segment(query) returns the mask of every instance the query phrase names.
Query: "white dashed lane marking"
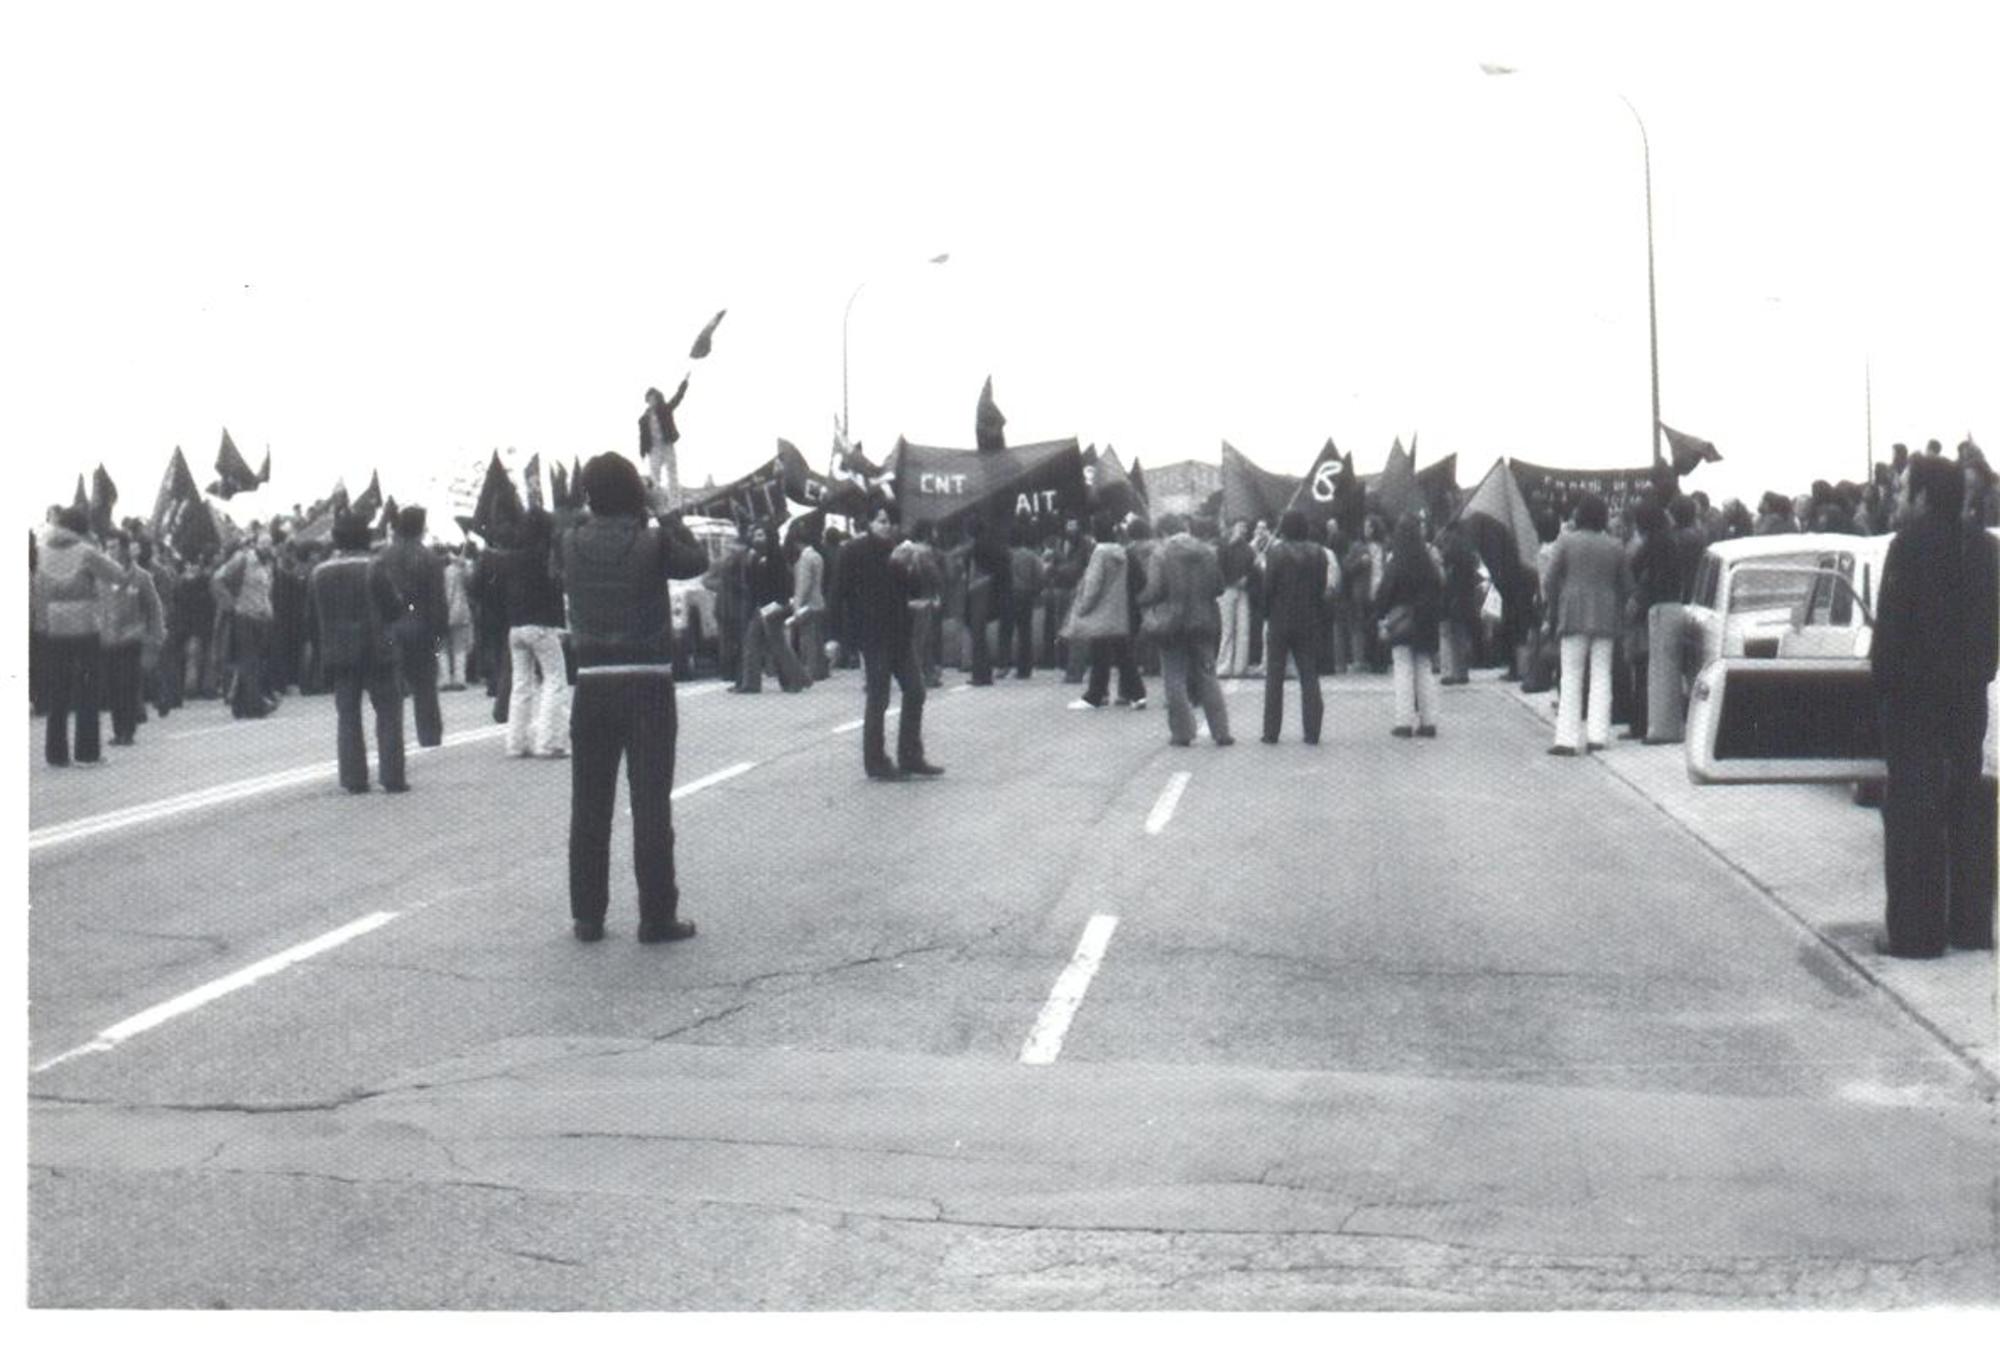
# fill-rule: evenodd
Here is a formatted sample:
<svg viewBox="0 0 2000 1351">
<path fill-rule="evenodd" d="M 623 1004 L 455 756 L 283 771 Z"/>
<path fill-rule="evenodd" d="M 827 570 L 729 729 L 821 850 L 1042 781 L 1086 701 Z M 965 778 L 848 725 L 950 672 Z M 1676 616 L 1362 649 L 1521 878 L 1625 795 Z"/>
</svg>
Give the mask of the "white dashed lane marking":
<svg viewBox="0 0 2000 1351">
<path fill-rule="evenodd" d="M 1071 1023 L 1100 964 L 1118 920 L 1116 916 L 1098 914 L 1089 920 L 1072 958 L 1060 976 L 1039 1015 L 1020 1054 L 1020 1064 L 1047 1065 L 1056 1061 Z"/>
</svg>

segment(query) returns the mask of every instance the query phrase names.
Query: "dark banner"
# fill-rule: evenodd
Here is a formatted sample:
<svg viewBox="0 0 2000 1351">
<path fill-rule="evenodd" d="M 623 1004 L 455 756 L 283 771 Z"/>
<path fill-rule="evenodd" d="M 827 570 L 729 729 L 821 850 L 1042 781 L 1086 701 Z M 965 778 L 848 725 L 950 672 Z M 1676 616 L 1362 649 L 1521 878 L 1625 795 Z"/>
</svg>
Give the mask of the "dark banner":
<svg viewBox="0 0 2000 1351">
<path fill-rule="evenodd" d="M 892 455 L 896 500 L 900 503 L 905 528 L 925 519 L 946 526 L 976 513 L 997 523 L 1023 518 L 1051 528 L 1067 517 L 1083 517 L 1090 507 L 1079 443 L 1073 439 L 984 450 L 938 448 L 900 441 Z"/>
<path fill-rule="evenodd" d="M 782 522 L 790 514 L 786 491 L 784 458 L 781 453 L 746 475 L 721 487 L 685 494 L 683 509 L 687 515 L 715 517 L 733 520 L 740 526 L 757 521 Z"/>
<path fill-rule="evenodd" d="M 1532 464 L 1511 458 L 1507 463 L 1530 509 L 1538 516 L 1545 511 L 1564 518 L 1577 496 L 1587 492 L 1601 496 L 1613 514 L 1635 501 L 1652 486 L 1654 471 L 1649 467 L 1607 470 L 1563 469 Z"/>
<path fill-rule="evenodd" d="M 1301 487 L 1301 477 L 1268 471 L 1255 464 L 1224 440 L 1221 457 L 1222 520 L 1225 525 L 1238 520 L 1251 521 L 1264 520 L 1274 524 Z"/>
</svg>

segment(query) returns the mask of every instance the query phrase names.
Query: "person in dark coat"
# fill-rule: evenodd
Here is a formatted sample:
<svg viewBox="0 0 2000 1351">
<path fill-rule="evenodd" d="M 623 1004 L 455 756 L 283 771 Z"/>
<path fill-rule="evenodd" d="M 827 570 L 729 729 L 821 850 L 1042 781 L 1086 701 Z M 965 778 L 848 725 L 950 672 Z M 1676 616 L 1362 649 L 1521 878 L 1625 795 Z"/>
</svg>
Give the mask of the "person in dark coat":
<svg viewBox="0 0 2000 1351">
<path fill-rule="evenodd" d="M 1215 657 L 1222 629 L 1218 599 L 1224 590 L 1214 544 L 1194 536 L 1187 518 L 1171 513 L 1161 519 L 1166 540 L 1155 543 L 1146 531 L 1145 580 L 1135 600 L 1142 616 L 1140 626 L 1151 634 L 1159 650 L 1170 743 L 1178 748 L 1192 745 L 1196 729 L 1194 709 L 1200 707 L 1215 746 L 1234 745 L 1228 721 L 1226 697 L 1215 674 Z M 1127 529 L 1144 524 L 1135 517 Z"/>
<path fill-rule="evenodd" d="M 651 477 L 668 491 L 670 506 L 679 507 L 679 489 L 675 446 L 679 436 L 674 414 L 687 393 L 688 381 L 684 377 L 671 399 L 666 399 L 656 387 L 645 390 L 646 410 L 639 419 L 641 463 L 649 466 Z"/>
<path fill-rule="evenodd" d="M 1374 615 L 1391 658 L 1396 718 L 1391 734 L 1402 737 L 1436 737 L 1437 678 L 1432 662 L 1438 651 L 1444 607 L 1443 576 L 1425 541 L 1420 517 L 1412 511 L 1398 519 L 1375 594 Z M 1405 623 L 1402 615 L 1391 615 L 1400 609 L 1408 615 Z"/>
<path fill-rule="evenodd" d="M 371 526 L 366 517 L 343 512 L 336 517 L 331 533 L 336 555 L 315 567 L 309 582 L 323 677 L 332 688 L 337 716 L 338 778 L 347 792 L 359 794 L 369 791 L 367 749 L 360 717 L 364 690 L 375 712 L 377 780 L 386 792 L 399 793 L 407 789 L 403 728 L 403 702 L 393 632 L 406 607 L 386 565 L 370 556 Z"/>
<path fill-rule="evenodd" d="M 1308 521 L 1301 510 L 1286 510 L 1280 519 L 1279 540 L 1265 551 L 1261 561 L 1267 620 L 1266 659 L 1262 741 L 1275 745 L 1281 731 L 1288 660 L 1297 669 L 1301 685 L 1302 736 L 1306 744 L 1318 744 L 1322 727 L 1323 704 L 1318 661 L 1328 569 L 1327 552 L 1308 538 Z"/>
<path fill-rule="evenodd" d="M 405 506 L 396 517 L 393 542 L 381 552 L 381 560 L 404 599 L 406 609 L 394 628 L 398 658 L 414 709 L 417 744 L 431 748 L 442 744 L 443 722 L 439 698 L 437 652 L 449 626 L 442 563 L 422 542 L 428 514 L 422 506 Z"/>
<path fill-rule="evenodd" d="M 1989 712 L 1987 690 L 2000 660 L 2000 556 L 1985 529 L 1962 520 L 1963 482 L 1957 466 L 1937 455 L 1912 456 L 1909 474 L 1911 516 L 1897 532 L 1884 562 L 1870 656 L 1888 776 L 1883 808 L 1886 914 L 1878 951 L 1894 957 L 1933 958 L 1951 947 L 1978 949 L 1994 946 L 1996 788 L 1980 771 Z"/>
<path fill-rule="evenodd" d="M 964 522 L 967 541 L 965 562 L 967 570 L 966 621 L 970 646 L 970 685 L 978 686 L 992 685 L 994 679 L 990 627 L 993 620 L 1007 611 L 1011 603 L 1011 562 L 1006 544 L 984 518 L 974 513 Z"/>
<path fill-rule="evenodd" d="M 557 551 L 577 672 L 571 719 L 571 809 L 568 848 L 569 896 L 574 935 L 583 943 L 602 940 L 609 901 L 609 856 L 619 765 L 624 760 L 631 794 L 631 827 L 639 911 L 638 942 L 651 944 L 691 939 L 697 926 L 679 917 L 671 805 L 678 728 L 673 663 L 672 615 L 667 580 L 700 576 L 709 563 L 707 552 L 669 505 L 665 490 L 645 483 L 632 461 L 607 452 L 584 464 L 580 478 L 591 514 L 561 535 Z M 658 517 L 658 528 L 648 528 L 648 506 Z"/>
<path fill-rule="evenodd" d="M 870 779 L 897 780 L 912 776 L 935 777 L 944 771 L 927 760 L 922 739 L 922 715 L 927 690 L 912 644 L 910 602 L 916 591 L 909 546 L 897 542 L 899 513 L 893 504 L 883 503 L 870 514 L 866 532 L 843 547 L 837 571 L 843 629 L 840 641 L 862 652 L 865 686 L 863 734 L 863 768 Z M 885 720 L 892 678 L 901 694 L 896 762 L 888 760 L 885 744 Z"/>
<path fill-rule="evenodd" d="M 1438 542 L 1445 592 L 1445 619 L 1441 639 L 1441 655 L 1444 672 L 1439 684 L 1455 686 L 1469 683 L 1469 666 L 1475 654 L 1475 640 L 1480 628 L 1480 603 L 1479 556 L 1467 529 L 1460 523 L 1450 523 L 1440 532 Z"/>
<path fill-rule="evenodd" d="M 783 621 L 792 596 L 792 574 L 786 559 L 775 543 L 771 526 L 763 521 L 750 525 L 744 569 L 743 637 L 740 676 L 731 689 L 739 693 L 760 693 L 766 665 L 773 667 L 785 692 L 801 692 L 809 683 L 785 636 Z M 780 609 L 766 613 L 773 605 Z"/>
<path fill-rule="evenodd" d="M 1634 506 L 1632 517 L 1637 539 L 1629 554 L 1634 589 L 1628 604 L 1624 642 L 1625 660 L 1622 673 L 1627 681 L 1627 730 L 1621 738 L 1644 740 L 1648 734 L 1648 703 L 1651 615 L 1655 606 L 1678 602 L 1682 590 L 1674 544 L 1665 512 L 1656 501 L 1647 497 Z M 1662 660 L 1677 661 L 1677 653 L 1662 653 Z"/>
</svg>

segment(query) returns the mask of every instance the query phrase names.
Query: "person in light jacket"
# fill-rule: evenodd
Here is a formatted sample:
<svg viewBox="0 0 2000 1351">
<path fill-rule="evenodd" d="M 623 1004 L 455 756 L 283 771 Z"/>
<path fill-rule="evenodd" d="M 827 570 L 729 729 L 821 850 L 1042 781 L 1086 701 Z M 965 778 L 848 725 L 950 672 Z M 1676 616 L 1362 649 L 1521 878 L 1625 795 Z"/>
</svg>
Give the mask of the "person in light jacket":
<svg viewBox="0 0 2000 1351">
<path fill-rule="evenodd" d="M 825 562 L 818 546 L 818 529 L 801 529 L 793 533 L 786 550 L 792 568 L 793 586 L 792 599 L 793 621 L 790 636 L 807 684 L 828 679 L 830 672 L 825 646 Z"/>
<path fill-rule="evenodd" d="M 1621 543 L 1607 533 L 1608 510 L 1602 497 L 1585 492 L 1574 507 L 1571 530 L 1563 534 L 1551 549 L 1544 580 L 1548 632 L 1560 645 L 1560 699 L 1552 755 L 1576 756 L 1586 735 L 1588 750 L 1604 749 L 1610 737 L 1614 645 L 1625 616 L 1626 604 L 1634 589 L 1629 556 Z"/>
<path fill-rule="evenodd" d="M 102 672 L 101 593 L 123 582 L 123 570 L 88 539 L 89 515 L 78 507 L 63 508 L 42 538 L 31 587 L 31 624 L 43 637 L 46 700 L 45 761 L 54 767 L 71 765 L 70 714 L 75 716 L 74 756 L 77 764 L 95 764 L 101 760 L 99 705 Z"/>
<path fill-rule="evenodd" d="M 1097 540 L 1076 590 L 1071 613 L 1061 635 L 1073 645 L 1087 642 L 1090 653 L 1090 673 L 1084 696 L 1071 707 L 1102 708 L 1108 699 L 1111 670 L 1118 668 L 1120 701 L 1136 703 L 1146 694 L 1131 648 L 1131 609 L 1128 591 L 1128 562 L 1124 546 L 1117 542 L 1117 525 L 1107 513 L 1096 525 Z"/>
</svg>

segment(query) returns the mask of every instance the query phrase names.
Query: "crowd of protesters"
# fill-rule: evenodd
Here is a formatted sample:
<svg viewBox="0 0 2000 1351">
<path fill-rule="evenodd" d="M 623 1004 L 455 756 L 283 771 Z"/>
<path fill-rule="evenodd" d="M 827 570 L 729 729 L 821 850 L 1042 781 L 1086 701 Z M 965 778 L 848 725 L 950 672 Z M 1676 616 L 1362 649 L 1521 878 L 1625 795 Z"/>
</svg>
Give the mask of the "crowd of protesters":
<svg viewBox="0 0 2000 1351">
<path fill-rule="evenodd" d="M 2000 494 L 1982 453 L 1968 439 L 1949 462 L 1936 441 L 1916 456 L 1902 448 L 1864 484 L 1815 482 L 1808 494 L 1716 503 L 1666 477 L 1616 509 L 1589 492 L 1536 513 L 1538 567 L 1518 567 L 1450 503 L 1317 526 L 1295 509 L 1264 520 L 1223 520 L 1216 509 L 1192 515 L 962 520 L 903 528 L 892 503 L 871 512 L 853 539 L 815 512 L 790 525 L 749 521 L 705 551 L 674 514 L 672 572 L 711 592 L 715 673 L 738 694 L 760 694 L 768 673 L 789 693 L 860 665 L 865 671 L 864 770 L 872 778 L 935 777 L 921 741 L 922 694 L 956 666 L 974 687 L 1047 675 L 1083 688 L 1070 709 L 1146 708 L 1149 678 L 1159 681 L 1171 745 L 1194 743 L 1199 709 L 1215 746 L 1234 744 L 1219 678 L 1263 678 L 1262 741 L 1281 740 L 1287 684 L 1299 681 L 1301 740 L 1317 745 L 1325 716 L 1319 678 L 1354 671 L 1391 674 L 1390 733 L 1411 740 L 1438 737 L 1439 685 L 1466 684 L 1474 667 L 1498 668 L 1528 691 L 1560 689 L 1552 755 L 1577 756 L 1606 746 L 1614 723 L 1647 737 L 1650 668 L 1681 665 L 1661 644 L 1655 613 L 1689 601 L 1704 550 L 1719 539 L 1790 532 L 1889 533 L 1913 518 L 1910 483 L 1948 463 L 1964 491 L 1951 510 L 1966 527 L 2000 524 Z M 426 544 L 423 508 L 404 508 L 386 541 L 344 516 L 327 543 L 298 538 L 296 517 L 254 524 L 228 548 L 183 558 L 135 520 L 95 535 L 85 510 L 57 507 L 31 539 L 31 700 L 47 721 L 44 756 L 51 766 L 100 762 L 99 710 L 109 711 L 113 746 L 131 746 L 150 709 L 163 719 L 189 699 L 225 699 L 234 718 L 262 718 L 292 694 L 336 693 L 342 785 L 368 790 L 359 701 L 375 703 L 380 786 L 403 790 L 402 702 L 412 702 L 419 745 L 442 742 L 440 691 L 483 680 L 512 757 L 567 757 L 585 722 L 563 561 L 568 533 L 588 512 L 558 520 L 537 507 L 515 526 L 493 529 L 489 546 Z M 618 738 L 653 744 L 599 680 L 586 854 L 598 853 L 605 758 Z M 639 520 L 628 465 L 601 456 L 599 492 Z M 585 866 L 578 936 L 602 932 L 601 863 Z M 647 932 L 677 934 L 669 862 L 648 903 Z M 689 645 L 648 641 L 644 658 L 688 679 L 698 658 Z M 892 680 L 904 690 L 898 755 L 888 756 L 883 722 Z M 636 582 L 668 596 L 665 553 Z M 599 655 L 600 677 L 634 674 Z"/>
</svg>

